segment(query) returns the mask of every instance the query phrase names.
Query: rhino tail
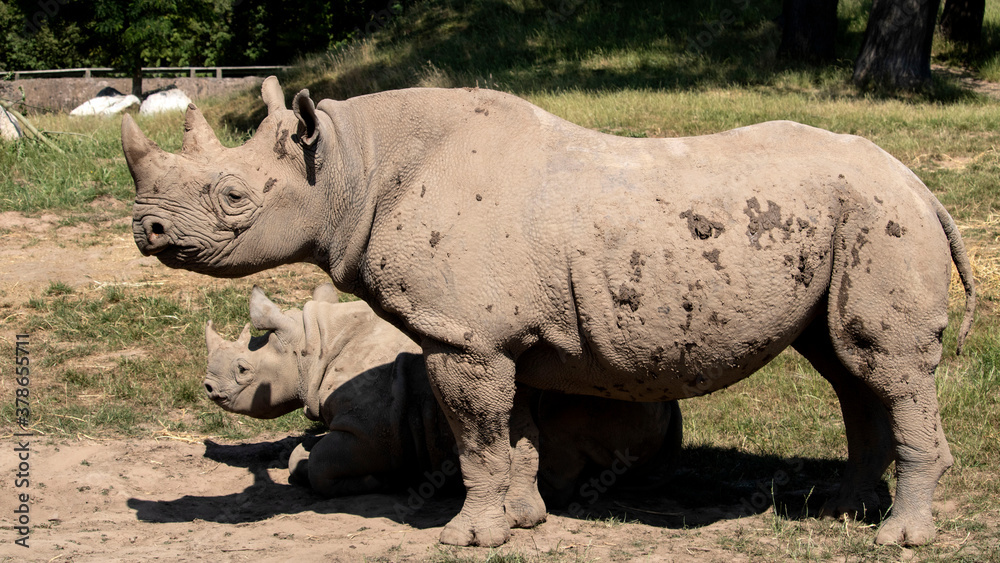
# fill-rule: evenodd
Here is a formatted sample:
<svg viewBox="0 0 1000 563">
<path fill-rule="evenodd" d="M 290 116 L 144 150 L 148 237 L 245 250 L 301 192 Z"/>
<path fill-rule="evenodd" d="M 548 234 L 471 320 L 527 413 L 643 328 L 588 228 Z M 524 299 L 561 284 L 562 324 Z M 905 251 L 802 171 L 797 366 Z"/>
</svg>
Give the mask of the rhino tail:
<svg viewBox="0 0 1000 563">
<path fill-rule="evenodd" d="M 962 237 L 956 224 L 951 216 L 944 207 L 935 197 L 930 197 L 938 218 L 947 237 L 950 245 L 952 259 L 955 265 L 964 288 L 966 296 L 966 306 L 962 323 L 959 330 L 957 338 L 956 354 L 961 354 L 966 338 L 971 330 L 974 318 L 974 313 L 976 305 L 976 292 L 972 266 L 965 248 Z"/>
</svg>

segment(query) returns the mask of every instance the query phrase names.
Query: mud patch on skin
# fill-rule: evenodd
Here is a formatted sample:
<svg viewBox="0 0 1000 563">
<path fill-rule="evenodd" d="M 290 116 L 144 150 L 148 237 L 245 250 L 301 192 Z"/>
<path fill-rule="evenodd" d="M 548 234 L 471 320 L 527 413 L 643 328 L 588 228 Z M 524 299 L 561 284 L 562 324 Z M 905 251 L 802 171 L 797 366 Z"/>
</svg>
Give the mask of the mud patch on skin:
<svg viewBox="0 0 1000 563">
<path fill-rule="evenodd" d="M 721 265 L 720 260 L 720 249 L 714 249 L 710 252 L 703 252 L 702 255 L 706 260 L 713 264 L 716 271 L 723 270 L 724 266 Z"/>
<path fill-rule="evenodd" d="M 727 325 L 729 321 L 729 319 L 719 315 L 718 312 L 713 311 L 708 320 L 710 324 L 715 326 L 720 327 Z"/>
<path fill-rule="evenodd" d="M 886 234 L 897 238 L 901 238 L 906 233 L 906 229 L 899 224 L 890 219 L 887 224 L 885 230 Z"/>
<path fill-rule="evenodd" d="M 759 203 L 755 196 L 747 200 L 747 206 L 743 211 L 750 219 L 746 232 L 751 245 L 755 248 L 760 249 L 761 247 L 759 241 L 765 232 L 778 228 L 785 228 L 781 222 L 781 209 L 779 205 L 770 200 L 766 201 L 768 207 L 766 211 L 762 211 Z"/>
<path fill-rule="evenodd" d="M 269 178 L 265 185 L 263 189 L 263 193 L 268 193 L 273 187 L 277 182 L 277 179 L 273 178 Z"/>
<path fill-rule="evenodd" d="M 633 312 L 637 311 L 641 303 L 640 299 L 642 295 L 634 288 L 625 283 L 622 283 L 617 293 L 612 292 L 612 297 L 616 307 L 627 307 Z"/>
<path fill-rule="evenodd" d="M 289 132 L 287 129 L 283 129 L 276 134 L 276 141 L 273 150 L 279 160 L 289 156 L 289 153 L 286 147 L 286 144 L 289 138 Z"/>
<path fill-rule="evenodd" d="M 441 234 L 437 231 L 432 231 L 429 241 L 431 247 L 434 248 L 438 245 L 441 239 Z"/>
<path fill-rule="evenodd" d="M 693 238 L 697 240 L 706 240 L 710 238 L 717 238 L 725 231 L 724 227 L 721 223 L 710 220 L 704 216 L 696 213 L 692 209 L 681 213 L 679 217 L 687 220 L 687 224 Z"/>
<path fill-rule="evenodd" d="M 785 265 L 795 270 L 792 274 L 793 280 L 805 287 L 809 286 L 815 274 L 815 270 L 813 265 L 809 259 L 803 252 L 797 258 L 791 255 L 784 255 Z"/>
<path fill-rule="evenodd" d="M 860 254 L 860 249 L 870 241 L 864 236 L 869 232 L 868 228 L 862 228 L 856 237 L 856 241 L 851 251 L 852 259 L 851 267 L 854 268 L 861 264 Z"/>
<path fill-rule="evenodd" d="M 642 277 L 642 268 L 645 264 L 645 260 L 641 256 L 638 250 L 634 250 L 631 255 L 630 260 L 630 266 L 632 269 L 630 280 L 634 283 L 640 282 Z"/>
</svg>

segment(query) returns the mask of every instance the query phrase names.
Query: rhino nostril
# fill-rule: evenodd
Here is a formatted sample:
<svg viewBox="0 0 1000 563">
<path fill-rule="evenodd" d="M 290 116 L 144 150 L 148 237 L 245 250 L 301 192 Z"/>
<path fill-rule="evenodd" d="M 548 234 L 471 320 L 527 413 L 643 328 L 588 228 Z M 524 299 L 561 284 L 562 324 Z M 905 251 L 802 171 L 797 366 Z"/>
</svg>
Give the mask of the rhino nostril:
<svg viewBox="0 0 1000 563">
<path fill-rule="evenodd" d="M 207 383 L 205 384 L 206 392 L 210 395 L 212 395 L 213 391 L 213 387 L 209 384 Z"/>
<path fill-rule="evenodd" d="M 158 222 L 153 222 L 150 227 L 152 234 L 157 235 L 161 235 L 165 233 L 165 230 L 162 224 Z"/>
</svg>

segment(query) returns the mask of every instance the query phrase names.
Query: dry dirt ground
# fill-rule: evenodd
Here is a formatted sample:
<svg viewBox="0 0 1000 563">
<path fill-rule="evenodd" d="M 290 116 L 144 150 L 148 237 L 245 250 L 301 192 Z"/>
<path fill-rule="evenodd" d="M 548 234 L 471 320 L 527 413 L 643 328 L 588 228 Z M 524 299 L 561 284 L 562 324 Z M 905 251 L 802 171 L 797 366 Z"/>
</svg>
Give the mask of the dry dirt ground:
<svg viewBox="0 0 1000 563">
<path fill-rule="evenodd" d="M 484 561 L 492 554 L 517 554 L 527 561 L 744 561 L 775 553 L 773 544 L 807 545 L 817 527 L 782 534 L 779 528 L 798 525 L 776 520 L 771 509 L 743 517 L 744 504 L 703 501 L 682 505 L 663 497 L 639 492 L 603 496 L 590 507 L 597 514 L 616 513 L 615 518 L 576 518 L 566 511 L 555 511 L 544 524 L 532 530 L 515 530 L 511 542 L 497 550 L 440 548 L 436 541 L 442 525 L 460 509 L 460 499 L 436 492 L 426 501 L 412 493 L 368 495 L 326 500 L 287 483 L 287 456 L 297 439 L 289 436 L 262 436 L 241 442 L 172 435 L 134 439 L 29 437 L 29 488 L 15 488 L 17 439 L 5 421 L 0 464 L 0 561 L 276 561 L 280 560 L 379 561 Z M 87 224 L 59 227 L 59 217 L 52 215 L 28 218 L 14 212 L 0 214 L 0 298 L 9 314 L 18 315 L 18 304 L 46 288 L 52 279 L 74 286 L 98 283 L 204 284 L 204 277 L 168 269 L 138 254 L 121 218 L 95 229 Z M 29 492 L 30 548 L 17 546 L 12 517 L 18 506 L 17 493 Z M 860 524 L 828 524 L 826 535 L 859 536 L 862 554 L 869 550 L 873 531 Z M 302 299 L 314 283 L 306 269 Z M 14 395 L 9 380 L 2 385 L 4 400 Z M 832 543 L 827 537 L 816 550 L 820 553 Z M 961 542 L 945 533 L 940 542 Z M 909 552 L 895 548 L 894 558 Z"/>
</svg>

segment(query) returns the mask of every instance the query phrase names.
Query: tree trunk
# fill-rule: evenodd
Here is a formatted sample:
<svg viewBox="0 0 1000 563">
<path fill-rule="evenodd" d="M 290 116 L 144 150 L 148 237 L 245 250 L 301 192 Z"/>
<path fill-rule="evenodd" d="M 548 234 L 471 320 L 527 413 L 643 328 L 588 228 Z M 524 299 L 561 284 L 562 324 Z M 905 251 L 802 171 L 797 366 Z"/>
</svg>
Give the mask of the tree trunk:
<svg viewBox="0 0 1000 563">
<path fill-rule="evenodd" d="M 838 0 L 783 0 L 783 31 L 779 54 L 788 58 L 821 61 L 832 60 L 835 56 L 835 42 L 837 27 L 837 10 Z"/>
<path fill-rule="evenodd" d="M 142 100 L 142 82 L 143 78 L 141 64 L 138 64 L 132 67 L 132 94 Z"/>
<path fill-rule="evenodd" d="M 946 0 L 940 24 L 943 35 L 953 41 L 973 45 L 980 43 L 985 9 L 985 0 Z"/>
<path fill-rule="evenodd" d="M 930 57 L 934 26 L 941 0 L 874 0 L 868 22 L 862 47 L 855 66 L 853 80 L 858 86 L 874 86 L 891 89 L 916 89 L 928 86 L 931 82 Z"/>
</svg>

